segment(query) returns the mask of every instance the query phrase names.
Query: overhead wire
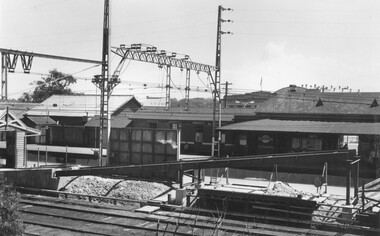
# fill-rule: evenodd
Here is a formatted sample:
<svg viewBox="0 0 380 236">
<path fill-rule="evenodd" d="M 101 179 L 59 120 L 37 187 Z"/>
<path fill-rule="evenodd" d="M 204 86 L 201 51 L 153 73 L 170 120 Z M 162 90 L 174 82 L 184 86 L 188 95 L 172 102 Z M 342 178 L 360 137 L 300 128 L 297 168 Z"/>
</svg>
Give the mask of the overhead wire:
<svg viewBox="0 0 380 236">
<path fill-rule="evenodd" d="M 72 76 L 76 74 L 78 74 L 93 68 L 98 66 L 100 65 L 95 65 L 91 66 L 82 70 L 76 72 L 71 74 L 65 74 L 67 75 L 59 78 L 56 78 L 48 82 L 45 81 L 45 82 L 39 85 L 33 87 L 35 88 L 40 87 L 49 83 L 55 82 L 66 78 L 70 76 Z M 19 94 L 26 91 L 30 90 L 30 88 L 26 89 L 24 89 L 14 93 L 8 94 L 10 95 L 14 95 Z M 47 74 L 48 76 L 52 74 Z"/>
</svg>

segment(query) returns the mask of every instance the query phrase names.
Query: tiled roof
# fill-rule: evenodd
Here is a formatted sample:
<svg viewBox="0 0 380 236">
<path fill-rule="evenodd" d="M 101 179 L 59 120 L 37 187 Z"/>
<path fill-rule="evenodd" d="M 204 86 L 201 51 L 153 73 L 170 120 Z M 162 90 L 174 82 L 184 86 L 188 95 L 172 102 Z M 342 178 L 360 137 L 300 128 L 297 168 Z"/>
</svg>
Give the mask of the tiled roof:
<svg viewBox="0 0 380 236">
<path fill-rule="evenodd" d="M 290 92 L 279 94 L 260 104 L 256 110 L 257 113 L 282 113 L 305 114 L 345 114 L 376 115 L 380 115 L 380 107 L 370 107 L 375 98 L 379 103 L 380 93 L 353 93 L 309 92 L 301 93 L 303 92 Z M 316 105 L 320 98 L 323 105 L 319 106 Z"/>
<path fill-rule="evenodd" d="M 69 116 L 76 117 L 87 116 L 91 117 L 99 114 L 100 106 L 100 95 L 53 95 L 27 112 L 27 115 L 39 116 L 43 115 L 56 116 Z M 133 98 L 133 96 L 121 95 L 112 95 L 109 101 L 109 110 L 111 114 L 121 107 L 126 103 Z"/>
</svg>

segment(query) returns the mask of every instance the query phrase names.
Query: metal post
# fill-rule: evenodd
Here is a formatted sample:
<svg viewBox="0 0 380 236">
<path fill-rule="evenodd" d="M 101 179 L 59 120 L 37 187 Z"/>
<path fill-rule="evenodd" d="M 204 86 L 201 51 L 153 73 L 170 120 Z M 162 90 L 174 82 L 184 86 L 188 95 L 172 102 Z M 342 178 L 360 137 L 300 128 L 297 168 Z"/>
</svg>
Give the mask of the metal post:
<svg viewBox="0 0 380 236">
<path fill-rule="evenodd" d="M 27 167 L 27 149 L 26 145 L 27 141 L 26 142 L 27 136 L 24 136 L 24 165 L 27 169 L 28 165 Z"/>
<path fill-rule="evenodd" d="M 38 148 L 37 162 L 37 166 L 39 167 L 40 153 L 39 147 Z"/>
<path fill-rule="evenodd" d="M 7 100 L 7 79 L 8 75 L 7 68 L 8 67 L 7 62 L 7 57 L 6 53 L 2 53 L 1 55 L 2 59 L 1 78 L 1 99 L 3 99 Z"/>
<path fill-rule="evenodd" d="M 45 165 L 47 165 L 48 157 L 47 145 L 45 148 Z"/>
<path fill-rule="evenodd" d="M 65 165 L 67 166 L 68 152 L 68 146 L 66 145 L 65 159 Z"/>
<path fill-rule="evenodd" d="M 355 165 L 354 169 L 355 167 L 354 185 L 354 196 L 357 197 L 358 197 L 359 187 L 359 162 L 357 162 L 353 165 Z"/>
<path fill-rule="evenodd" d="M 346 163 L 347 168 L 346 179 L 346 205 L 350 205 L 350 194 L 351 178 L 351 160 L 347 160 Z"/>
<path fill-rule="evenodd" d="M 326 161 L 325 166 L 325 193 L 327 193 L 328 185 L 328 164 Z"/>
<path fill-rule="evenodd" d="M 190 97 L 189 99 L 190 93 L 190 69 L 186 69 L 186 81 L 185 94 L 186 110 L 189 110 L 189 101 Z"/>
<path fill-rule="evenodd" d="M 181 151 L 181 128 L 179 124 L 177 127 L 177 161 L 181 160 L 180 159 Z"/>
<path fill-rule="evenodd" d="M 275 181 L 278 181 L 278 174 L 277 169 L 277 165 L 274 166 L 274 172 L 275 170 L 274 174 L 275 178 L 274 177 Z"/>
<path fill-rule="evenodd" d="M 191 203 L 190 195 L 188 193 L 186 196 L 186 206 L 189 207 L 190 207 Z"/>
<path fill-rule="evenodd" d="M 198 172 L 198 183 L 200 186 L 202 178 L 201 174 L 201 170 L 199 167 Z"/>
<path fill-rule="evenodd" d="M 184 188 L 183 187 L 183 170 L 179 170 L 179 177 L 180 189 Z"/>
<path fill-rule="evenodd" d="M 171 66 L 167 65 L 166 66 L 166 94 L 165 105 L 165 109 L 168 110 L 170 109 L 170 103 L 171 105 L 170 97 L 171 81 Z"/>
<path fill-rule="evenodd" d="M 362 209 L 364 212 L 365 204 L 365 183 L 363 179 L 362 184 Z"/>
</svg>

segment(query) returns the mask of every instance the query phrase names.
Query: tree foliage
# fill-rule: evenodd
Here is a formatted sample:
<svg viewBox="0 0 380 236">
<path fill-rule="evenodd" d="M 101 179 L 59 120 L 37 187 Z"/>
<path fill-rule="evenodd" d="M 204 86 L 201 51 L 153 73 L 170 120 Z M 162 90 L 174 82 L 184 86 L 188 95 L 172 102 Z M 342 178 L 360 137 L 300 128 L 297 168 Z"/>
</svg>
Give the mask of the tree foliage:
<svg viewBox="0 0 380 236">
<path fill-rule="evenodd" d="M 20 219 L 20 213 L 18 210 L 19 202 L 20 198 L 19 193 L 14 190 L 12 186 L 6 185 L 4 176 L 0 173 L 0 236 L 11 236 L 22 235 L 23 231 L 23 225 Z"/>
<path fill-rule="evenodd" d="M 193 99 L 189 99 L 189 107 L 206 108 L 214 107 L 213 106 L 213 100 L 210 98 L 191 98 Z M 171 99 L 171 106 L 174 107 L 186 107 L 186 99 L 184 99 L 178 100 L 174 98 L 175 99 Z"/>
<path fill-rule="evenodd" d="M 49 71 L 49 75 L 46 77 L 42 77 L 41 80 L 32 83 L 36 86 L 33 92 L 25 93 L 20 97 L 19 101 L 26 102 L 32 102 L 39 103 L 43 101 L 52 95 L 57 94 L 57 95 L 68 94 L 75 94 L 68 86 L 76 82 L 76 78 L 68 74 L 65 74 L 61 72 L 57 71 L 57 69 L 52 69 L 54 70 Z"/>
</svg>

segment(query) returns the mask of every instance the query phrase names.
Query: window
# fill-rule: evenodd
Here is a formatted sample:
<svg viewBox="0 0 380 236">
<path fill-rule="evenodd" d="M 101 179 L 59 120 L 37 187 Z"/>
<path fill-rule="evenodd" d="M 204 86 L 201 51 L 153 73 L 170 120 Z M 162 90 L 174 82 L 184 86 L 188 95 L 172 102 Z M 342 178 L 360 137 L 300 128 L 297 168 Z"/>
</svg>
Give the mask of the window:
<svg viewBox="0 0 380 236">
<path fill-rule="evenodd" d="M 178 124 L 176 123 L 172 123 L 171 125 L 171 129 L 176 130 L 178 129 Z"/>
<path fill-rule="evenodd" d="M 152 129 L 156 129 L 157 127 L 157 123 L 149 123 L 149 127 Z"/>
<path fill-rule="evenodd" d="M 295 151 L 318 151 L 322 150 L 322 139 L 315 137 L 304 137 L 300 138 L 292 138 L 292 150 Z"/>
<path fill-rule="evenodd" d="M 248 145 L 247 144 L 247 135 L 243 134 L 240 134 L 239 137 L 239 145 L 244 146 Z"/>
<path fill-rule="evenodd" d="M 195 130 L 195 142 L 203 142 L 203 126 L 201 125 L 196 125 Z"/>
</svg>

